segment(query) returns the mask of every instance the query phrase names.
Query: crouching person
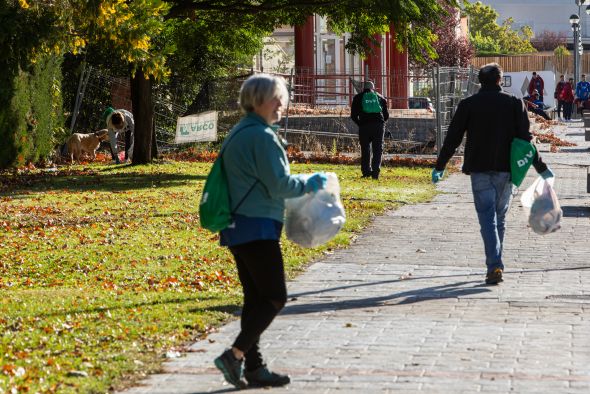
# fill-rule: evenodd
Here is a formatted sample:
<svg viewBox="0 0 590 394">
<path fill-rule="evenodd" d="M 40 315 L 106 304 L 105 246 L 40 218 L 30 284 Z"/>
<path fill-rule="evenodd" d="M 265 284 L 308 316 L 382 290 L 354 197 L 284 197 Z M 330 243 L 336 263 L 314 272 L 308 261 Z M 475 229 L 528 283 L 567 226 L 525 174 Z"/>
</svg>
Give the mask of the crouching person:
<svg viewBox="0 0 590 394">
<path fill-rule="evenodd" d="M 119 133 L 125 133 L 125 152 L 124 161 L 132 160 L 134 143 L 134 119 L 132 113 L 123 109 L 115 110 L 109 107 L 105 111 L 103 115 L 105 119 L 108 131 L 112 157 L 116 164 L 120 164 L 119 154 L 117 142 Z"/>
<path fill-rule="evenodd" d="M 250 76 L 243 84 L 240 91 L 239 103 L 245 115 L 229 133 L 222 146 L 223 168 L 227 176 L 233 223 L 220 232 L 220 244 L 229 248 L 234 257 L 244 296 L 241 318 L 241 330 L 232 346 L 215 359 L 214 363 L 228 382 L 238 388 L 269 386 L 284 386 L 290 382 L 289 376 L 269 371 L 260 352 L 260 337 L 286 303 L 287 297 L 283 259 L 279 241 L 282 229 L 284 214 L 284 200 L 326 187 L 327 179 L 324 174 L 317 173 L 305 180 L 290 173 L 289 162 L 284 149 L 272 126 L 280 120 L 282 108 L 286 103 L 288 92 L 284 80 L 278 77 L 262 74 Z"/>
</svg>

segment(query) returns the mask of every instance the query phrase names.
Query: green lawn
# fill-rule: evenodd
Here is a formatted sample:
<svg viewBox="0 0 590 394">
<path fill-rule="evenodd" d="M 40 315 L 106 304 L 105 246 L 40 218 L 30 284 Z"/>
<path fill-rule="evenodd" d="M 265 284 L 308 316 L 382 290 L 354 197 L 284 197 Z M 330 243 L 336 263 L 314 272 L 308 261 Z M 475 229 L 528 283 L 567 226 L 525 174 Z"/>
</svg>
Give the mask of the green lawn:
<svg viewBox="0 0 590 394">
<path fill-rule="evenodd" d="M 0 175 L 0 333 L 0 394 L 16 388 L 19 392 L 71 392 L 100 393 L 123 386 L 144 373 L 156 370 L 166 352 L 201 337 L 229 318 L 240 305 L 240 287 L 231 257 L 227 250 L 218 246 L 218 237 L 200 228 L 198 224 L 198 204 L 202 188 L 210 163 L 169 162 L 147 166 L 86 166 L 62 167 L 56 172 L 35 171 L 17 176 Z M 351 240 L 375 215 L 404 203 L 414 203 L 430 199 L 436 193 L 430 182 L 430 170 L 425 168 L 383 168 L 379 182 L 361 178 L 358 166 L 294 164 L 293 173 L 332 171 L 339 175 L 347 218 L 345 229 L 330 243 L 318 249 L 303 249 L 285 240 L 283 244 L 288 274 L 291 278 L 309 262 L 331 249 L 348 246 Z"/>
</svg>

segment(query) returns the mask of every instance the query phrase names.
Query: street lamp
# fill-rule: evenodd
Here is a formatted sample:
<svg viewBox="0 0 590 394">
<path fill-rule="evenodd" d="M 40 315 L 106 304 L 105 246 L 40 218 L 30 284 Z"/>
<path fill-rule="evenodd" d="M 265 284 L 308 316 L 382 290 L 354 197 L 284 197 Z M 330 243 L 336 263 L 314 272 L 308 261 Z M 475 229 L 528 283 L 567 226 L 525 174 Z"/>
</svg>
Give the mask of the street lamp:
<svg viewBox="0 0 590 394">
<path fill-rule="evenodd" d="M 572 29 L 574 33 L 574 78 L 576 84 L 580 79 L 581 69 L 580 65 L 583 52 L 583 42 L 582 37 L 581 24 L 582 6 L 586 5 L 585 12 L 586 10 L 586 14 L 590 15 L 590 0 L 575 0 L 575 4 L 579 7 L 578 14 L 574 14 L 570 16 L 570 24 L 572 25 Z"/>
<path fill-rule="evenodd" d="M 578 49 L 580 34 L 580 17 L 576 14 L 571 14 L 570 17 L 570 23 L 572 26 L 572 30 L 574 33 L 574 84 L 578 83 L 579 79 L 578 70 L 578 65 L 579 49 Z"/>
</svg>

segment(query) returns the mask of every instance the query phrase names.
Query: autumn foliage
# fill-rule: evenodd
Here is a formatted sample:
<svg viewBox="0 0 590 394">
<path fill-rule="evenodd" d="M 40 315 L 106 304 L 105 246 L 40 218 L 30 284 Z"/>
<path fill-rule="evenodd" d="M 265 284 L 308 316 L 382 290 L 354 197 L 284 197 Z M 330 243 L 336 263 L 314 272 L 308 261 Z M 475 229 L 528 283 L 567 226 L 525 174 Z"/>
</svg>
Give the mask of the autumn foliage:
<svg viewBox="0 0 590 394">
<path fill-rule="evenodd" d="M 99 155 L 98 162 L 45 168 L 25 167 L 0 173 L 0 315 L 0 391 L 24 393 L 81 393 L 114 391 L 132 383 L 133 378 L 154 370 L 170 351 L 185 350 L 188 343 L 204 338 L 239 308 L 241 297 L 236 270 L 229 251 L 219 246 L 219 236 L 199 227 L 198 205 L 204 181 L 217 152 L 188 151 L 175 153 L 180 162 L 167 157 L 155 166 L 110 165 L 110 155 Z M 382 170 L 378 188 L 373 180 L 361 179 L 358 165 L 304 163 L 292 163 L 293 173 L 332 171 L 339 175 L 348 224 L 333 241 L 319 249 L 303 249 L 283 239 L 282 243 L 289 276 L 327 250 L 347 245 L 373 216 L 400 205 L 428 199 L 433 193 L 428 168 L 386 167 Z M 318 156 L 316 160 L 352 162 L 351 158 Z"/>
</svg>

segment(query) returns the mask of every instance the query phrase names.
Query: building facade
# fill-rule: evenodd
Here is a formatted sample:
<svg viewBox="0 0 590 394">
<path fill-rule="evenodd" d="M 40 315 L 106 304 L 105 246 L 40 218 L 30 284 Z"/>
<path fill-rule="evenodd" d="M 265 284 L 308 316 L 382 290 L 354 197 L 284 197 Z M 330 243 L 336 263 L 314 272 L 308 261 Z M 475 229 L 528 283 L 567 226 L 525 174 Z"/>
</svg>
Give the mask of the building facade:
<svg viewBox="0 0 590 394">
<path fill-rule="evenodd" d="M 576 4 L 575 0 L 479 0 L 484 4 L 488 5 L 495 9 L 499 14 L 498 21 L 498 25 L 510 17 L 514 20 L 513 28 L 517 29 L 525 25 L 529 25 L 537 36 L 545 31 L 566 33 L 568 37 L 571 37 L 571 28 L 568 17 L 572 14 L 578 14 L 580 9 Z M 590 18 L 585 12 L 586 6 L 582 6 L 580 15 L 582 28 L 582 36 L 585 38 L 590 36 Z M 590 42 L 588 39 L 584 41 Z"/>
<path fill-rule="evenodd" d="M 267 38 L 265 47 L 255 59 L 256 70 L 279 73 L 289 77 L 292 71 L 294 80 L 294 102 L 318 105 L 349 105 L 362 81 L 368 79 L 374 82 L 376 90 L 386 97 L 390 108 L 404 109 L 408 107 L 409 98 L 426 90 L 421 88 L 427 76 L 417 76 L 410 73 L 408 54 L 403 48 L 398 48 L 395 35 L 395 26 L 391 25 L 388 33 L 373 36 L 377 43 L 363 56 L 348 53 L 345 48 L 350 36 L 347 32 L 343 34 L 332 31 L 326 18 L 318 15 L 313 15 L 308 17 L 303 25 L 295 26 L 283 26 L 275 30 L 272 36 Z M 456 33 L 458 37 L 467 35 L 467 22 L 464 17 L 458 25 Z M 459 9 L 455 17 L 460 18 Z"/>
<path fill-rule="evenodd" d="M 351 34 L 339 34 L 330 30 L 327 19 L 318 15 L 308 16 L 305 24 L 292 27 L 285 26 L 276 29 L 255 61 L 257 70 L 287 74 L 293 69 L 295 81 L 295 101 L 304 103 L 326 105 L 348 105 L 355 92 L 354 83 L 366 79 L 374 81 L 377 90 L 387 97 L 408 97 L 408 52 L 397 48 L 393 25 L 388 33 L 374 37 L 378 43 L 364 59 L 359 55 L 347 53 L 345 46 Z M 389 103 L 392 108 L 407 108 L 407 100 Z"/>
</svg>

